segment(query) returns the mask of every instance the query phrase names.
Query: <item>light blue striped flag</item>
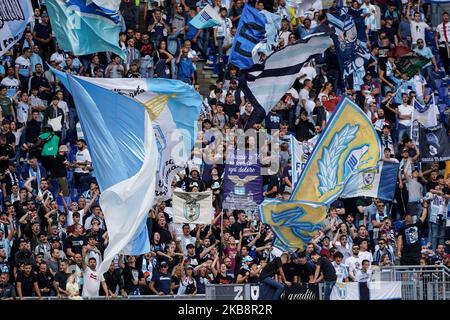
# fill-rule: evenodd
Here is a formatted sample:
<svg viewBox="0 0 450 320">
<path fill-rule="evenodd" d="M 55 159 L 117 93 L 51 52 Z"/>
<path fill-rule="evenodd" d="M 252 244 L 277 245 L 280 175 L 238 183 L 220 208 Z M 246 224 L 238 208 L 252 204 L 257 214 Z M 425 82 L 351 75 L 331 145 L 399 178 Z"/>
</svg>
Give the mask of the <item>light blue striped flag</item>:
<svg viewBox="0 0 450 320">
<path fill-rule="evenodd" d="M 158 156 L 157 146 L 150 114 L 143 105 L 125 96 L 100 87 L 81 78 L 67 75 L 67 87 L 73 95 L 81 125 L 87 141 L 97 179 L 102 193 L 100 197 L 100 204 L 105 213 L 105 221 L 108 229 L 109 243 L 105 251 L 103 261 L 98 269 L 100 274 L 107 271 L 111 262 L 117 254 L 138 255 L 150 252 L 149 238 L 146 223 L 147 215 L 154 202 L 154 197 Z"/>
<path fill-rule="evenodd" d="M 222 20 L 218 13 L 208 4 L 189 22 L 196 28 L 199 29 L 203 29 L 210 28 L 215 26 L 219 26 L 221 24 L 220 21 Z"/>
<path fill-rule="evenodd" d="M 125 52 L 119 48 L 119 34 L 122 28 L 122 18 L 119 10 L 120 1 L 114 0 L 47 0 L 47 7 L 53 28 L 60 47 L 64 50 L 72 52 L 76 55 L 82 55 L 100 52 L 112 51 L 125 59 Z M 105 6 L 100 6 L 95 3 Z"/>
<path fill-rule="evenodd" d="M 171 184 L 177 173 L 184 168 L 191 155 L 197 133 L 197 121 L 202 104 L 202 100 L 199 94 L 190 86 L 178 80 L 166 79 L 136 79 L 86 78 L 82 77 L 84 81 L 123 95 L 130 97 L 146 107 L 151 113 L 152 124 L 157 141 L 159 157 L 157 168 L 157 176 L 156 195 L 162 201 L 169 200 L 172 194 Z M 56 70 L 52 68 L 60 81 L 67 87 L 67 74 Z"/>
<path fill-rule="evenodd" d="M 30 0 L 10 0 L 6 1 L 2 0 L 0 3 L 0 57 L 7 51 L 14 46 L 15 43 L 21 39 L 28 22 L 32 20 L 33 10 Z"/>
</svg>

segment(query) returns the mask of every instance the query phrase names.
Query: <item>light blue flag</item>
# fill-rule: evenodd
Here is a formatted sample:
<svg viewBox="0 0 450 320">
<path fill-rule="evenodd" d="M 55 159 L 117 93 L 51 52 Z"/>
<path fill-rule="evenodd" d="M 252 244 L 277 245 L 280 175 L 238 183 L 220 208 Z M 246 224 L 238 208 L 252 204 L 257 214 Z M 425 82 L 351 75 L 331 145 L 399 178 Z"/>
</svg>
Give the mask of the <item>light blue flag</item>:
<svg viewBox="0 0 450 320">
<path fill-rule="evenodd" d="M 208 4 L 189 22 L 196 28 L 199 29 L 203 29 L 210 28 L 215 26 L 219 26 L 221 24 L 220 21 L 222 20 L 218 13 Z"/>
<path fill-rule="evenodd" d="M 379 161 L 378 166 L 361 172 L 354 175 L 345 185 L 344 190 L 340 196 L 342 198 L 350 198 L 363 196 L 368 197 L 377 198 L 389 201 L 392 201 L 395 195 L 397 176 L 399 168 L 399 163 Z"/>
<path fill-rule="evenodd" d="M 122 19 L 118 7 L 111 9 L 117 5 L 116 1 L 102 1 L 106 4 L 109 3 L 108 7 L 100 7 L 92 0 L 47 0 L 47 8 L 51 19 L 52 27 L 58 41 L 60 47 L 64 50 L 72 52 L 76 55 L 82 55 L 100 52 L 110 51 L 116 53 L 124 59 L 126 56 L 124 51 L 122 51 L 118 45 L 119 41 L 119 36 L 122 26 Z"/>
<path fill-rule="evenodd" d="M 177 173 L 185 168 L 186 163 L 190 158 L 197 133 L 197 121 L 202 105 L 202 100 L 199 94 L 190 86 L 178 80 L 166 79 L 133 79 L 89 78 L 81 77 L 85 81 L 132 98 L 147 108 L 151 113 L 152 124 L 157 141 L 158 151 L 160 155 L 157 167 L 157 176 L 156 195 L 162 201 L 170 199 L 172 194 L 171 184 Z M 67 88 L 67 74 L 51 68 L 58 78 Z"/>
<path fill-rule="evenodd" d="M 16 42 L 22 38 L 22 35 L 29 21 L 31 21 L 33 14 L 33 9 L 29 0 L 10 0 L 6 1 L 2 0 L 0 3 L 0 57 L 13 46 Z"/>
<path fill-rule="evenodd" d="M 156 180 L 156 168 L 158 157 L 156 142 L 149 113 L 144 106 L 130 98 L 100 87 L 84 80 L 79 77 L 68 75 L 67 80 L 68 87 L 73 96 L 82 128 L 85 134 L 97 179 L 102 193 L 100 197 L 100 204 L 105 213 L 105 221 L 108 229 L 109 243 L 104 255 L 104 259 L 99 269 L 100 275 L 107 270 L 113 258 L 118 254 L 139 255 L 150 251 L 149 238 L 146 226 L 147 215 L 153 204 Z"/>
</svg>

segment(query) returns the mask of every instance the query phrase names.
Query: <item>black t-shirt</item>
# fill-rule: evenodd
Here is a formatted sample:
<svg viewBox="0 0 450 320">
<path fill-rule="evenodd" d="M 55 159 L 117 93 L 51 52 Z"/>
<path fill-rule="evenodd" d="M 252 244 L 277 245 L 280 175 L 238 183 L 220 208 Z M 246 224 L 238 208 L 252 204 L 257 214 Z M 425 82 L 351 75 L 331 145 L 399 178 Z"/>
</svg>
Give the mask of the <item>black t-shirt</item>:
<svg viewBox="0 0 450 320">
<path fill-rule="evenodd" d="M 66 290 L 66 288 L 67 280 L 70 275 L 69 273 L 66 273 L 59 271 L 55 274 L 54 280 L 57 282 L 58 282 L 59 288 L 63 289 L 61 290 Z"/>
<path fill-rule="evenodd" d="M 175 285 L 179 285 L 180 283 L 180 279 L 176 276 L 173 275 L 171 278 L 171 283 Z M 179 292 L 178 291 L 179 287 L 177 287 L 172 290 L 175 295 Z"/>
<path fill-rule="evenodd" d="M 35 274 L 31 272 L 28 277 L 21 271 L 19 271 L 16 281 L 21 283 L 22 292 L 22 296 L 27 297 L 32 296 L 32 294 L 34 287 L 34 282 L 35 284 L 37 280 Z"/>
<path fill-rule="evenodd" d="M 114 294 L 118 285 L 120 288 L 120 271 L 119 269 L 115 269 L 111 274 L 109 271 L 103 274 L 105 281 L 110 291 L 111 290 Z M 100 294 L 101 296 L 105 296 L 105 293 L 102 286 L 100 286 Z"/>
<path fill-rule="evenodd" d="M 38 287 L 41 289 L 48 288 L 53 288 L 52 283 L 54 280 L 54 279 L 53 275 L 49 272 L 45 273 L 47 274 L 38 273 L 37 276 Z"/>
<path fill-rule="evenodd" d="M 280 257 L 276 257 L 276 258 L 267 264 L 262 270 L 259 278 L 261 281 L 268 277 L 271 277 L 278 273 L 278 269 L 282 266 L 281 259 Z"/>
<path fill-rule="evenodd" d="M 297 276 L 298 274 L 299 269 L 298 268 L 298 264 L 291 262 L 282 266 L 283 271 L 286 279 L 287 281 L 292 282 L 294 281 L 294 276 Z"/>
<path fill-rule="evenodd" d="M 67 160 L 65 156 L 58 155 L 54 156 L 56 157 L 51 158 L 50 165 L 51 165 L 50 170 L 52 173 L 54 177 L 58 178 L 63 177 L 67 177 L 67 171 L 66 167 L 64 163 Z"/>
<path fill-rule="evenodd" d="M 299 264 L 298 265 L 298 273 L 300 277 L 300 282 L 303 283 L 308 283 L 311 275 L 314 275 L 315 270 L 313 265 L 309 262 L 308 262 L 303 265 Z"/>
<path fill-rule="evenodd" d="M 170 294 L 170 288 L 172 280 L 171 275 L 168 273 L 155 272 L 152 279 L 155 283 L 154 287 L 158 292 L 162 292 L 167 295 L 168 294 Z"/>
<path fill-rule="evenodd" d="M 269 186 L 267 188 L 267 192 L 271 191 L 271 189 L 275 186 L 277 187 L 278 193 L 280 189 L 279 184 L 279 179 L 277 175 L 269 175 L 267 179 L 267 183 L 265 183 Z M 265 196 L 268 198 L 275 198 L 277 194 L 277 192 L 275 192 Z"/>
<path fill-rule="evenodd" d="M 135 285 L 133 284 L 133 280 L 138 280 L 144 278 L 143 272 L 139 269 L 134 267 L 130 267 L 129 265 L 126 265 L 122 272 L 123 277 L 124 281 L 124 288 L 127 293 L 130 293 L 135 291 L 139 286 L 140 285 Z"/>
<path fill-rule="evenodd" d="M 229 118 L 230 120 L 237 112 L 238 114 L 240 110 L 238 105 L 235 103 L 230 104 L 222 103 L 221 103 L 219 104 L 223 106 L 223 110 L 225 113 Z"/>
<path fill-rule="evenodd" d="M 71 236 L 67 238 L 66 246 L 67 250 L 69 248 L 71 248 L 72 252 L 82 254 L 82 250 L 83 244 L 84 246 L 86 242 L 84 237 L 80 235 L 81 236 L 74 237 L 76 236 Z"/>
<path fill-rule="evenodd" d="M 317 263 L 317 265 L 319 265 L 323 274 L 323 280 L 326 281 L 336 281 L 337 277 L 336 275 L 336 271 L 331 262 L 325 257 L 320 257 Z"/>
<path fill-rule="evenodd" d="M 419 220 L 414 224 L 403 226 L 400 230 L 400 235 L 402 236 L 403 244 L 402 252 L 402 256 L 410 258 L 420 258 L 421 254 L 421 250 L 420 231 L 423 224 L 421 220 Z"/>
<path fill-rule="evenodd" d="M 219 273 L 214 279 L 213 282 L 215 284 L 232 284 L 234 282 L 232 277 L 228 275 L 224 276 L 223 275 Z"/>
<path fill-rule="evenodd" d="M 231 226 L 231 230 L 235 239 L 238 240 L 240 239 L 240 232 L 244 230 L 247 226 L 247 224 L 246 223 L 242 223 L 242 224 L 237 221 Z"/>
</svg>

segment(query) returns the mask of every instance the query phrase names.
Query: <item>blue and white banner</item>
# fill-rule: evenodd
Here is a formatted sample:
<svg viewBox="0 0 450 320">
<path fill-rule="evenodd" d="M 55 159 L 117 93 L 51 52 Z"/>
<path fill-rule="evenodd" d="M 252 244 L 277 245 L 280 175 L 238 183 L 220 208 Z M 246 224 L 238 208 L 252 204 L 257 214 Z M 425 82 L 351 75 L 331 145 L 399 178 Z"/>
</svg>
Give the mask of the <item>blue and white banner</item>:
<svg viewBox="0 0 450 320">
<path fill-rule="evenodd" d="M 317 135 L 309 140 L 308 141 L 300 142 L 291 134 L 290 148 L 291 147 L 292 171 L 292 186 L 295 187 L 297 181 L 305 167 L 311 153 L 318 139 L 319 135 Z"/>
<path fill-rule="evenodd" d="M 260 44 L 257 50 L 268 55 L 273 51 L 273 47 L 277 45 L 277 35 L 279 27 L 281 23 L 281 17 L 278 16 L 264 10 L 263 11 L 259 11 L 250 5 L 245 4 L 238 26 L 236 35 L 233 42 L 230 55 L 230 62 L 241 69 L 246 69 L 251 67 L 255 64 L 252 52 L 256 45 Z"/>
<path fill-rule="evenodd" d="M 362 283 L 354 282 L 338 283 L 333 287 L 330 299 L 333 300 L 398 300 L 402 298 L 401 281 L 376 281 L 374 282 L 360 282 Z"/>
<path fill-rule="evenodd" d="M 360 172 L 355 175 L 347 182 L 341 195 L 339 196 L 342 198 L 351 198 L 363 196 L 368 197 L 377 198 L 389 201 L 393 200 L 395 194 L 396 184 L 399 167 L 399 163 L 380 161 L 377 167 Z"/>
<path fill-rule="evenodd" d="M 100 52 L 111 51 L 125 59 L 126 53 L 119 46 L 119 34 L 122 30 L 123 21 L 119 9 L 120 1 L 114 0 L 47 0 L 46 4 L 51 21 L 53 30 L 58 41 L 59 46 L 64 50 L 72 52 L 76 55 L 82 55 Z"/>
<path fill-rule="evenodd" d="M 220 21 L 222 20 L 218 13 L 208 4 L 189 22 L 189 23 L 193 25 L 195 28 L 200 29 L 205 29 L 221 25 Z"/>
<path fill-rule="evenodd" d="M 166 79 L 126 79 L 86 78 L 82 80 L 132 98 L 144 106 L 150 113 L 153 127 L 157 142 L 159 157 L 159 162 L 157 166 L 157 175 L 156 196 L 162 201 L 170 199 L 172 192 L 171 184 L 177 173 L 185 168 L 186 162 L 190 159 L 191 153 L 197 133 L 197 121 L 202 104 L 200 95 L 190 86 L 178 80 Z M 61 81 L 65 85 L 67 74 L 53 70 Z"/>
<path fill-rule="evenodd" d="M 105 220 L 108 231 L 109 243 L 105 251 L 104 259 L 99 268 L 99 274 L 106 272 L 115 256 L 120 253 L 127 255 L 140 255 L 150 251 L 149 237 L 146 225 L 147 215 L 154 202 L 158 153 L 155 136 L 150 117 L 150 112 L 141 104 L 129 98 L 86 81 L 81 78 L 67 75 L 67 87 L 73 96 L 82 128 L 85 134 L 97 179 L 101 190 L 100 204 L 105 213 Z"/>
<path fill-rule="evenodd" d="M 363 78 L 365 74 L 364 64 L 370 57 L 370 53 L 365 45 L 366 40 L 364 18 L 362 10 L 356 10 L 346 7 L 342 7 L 334 13 L 327 13 L 327 18 L 330 25 L 334 27 L 336 32 L 331 37 L 335 45 L 337 55 L 343 79 L 347 79 L 351 75 L 353 75 L 353 88 L 358 91 L 363 83 Z"/>
<path fill-rule="evenodd" d="M 15 43 L 20 40 L 27 25 L 31 21 L 33 14 L 33 9 L 30 0 L 2 0 L 0 3 L 0 57 L 7 51 L 14 46 Z"/>
<path fill-rule="evenodd" d="M 422 104 L 418 100 L 414 98 L 412 119 L 419 122 L 421 124 L 426 127 L 433 127 L 437 125 L 437 118 L 439 115 L 439 110 L 436 105 L 434 95 L 431 95 L 428 101 Z"/>
<path fill-rule="evenodd" d="M 326 49 L 330 46 L 330 37 L 319 35 L 310 38 L 306 43 L 299 42 L 295 44 L 286 46 L 282 49 L 271 54 L 265 61 L 263 65 L 256 65 L 252 68 L 241 72 L 239 84 L 245 95 L 251 101 L 254 106 L 263 108 L 266 114 L 277 104 L 282 97 L 292 86 L 296 80 L 300 71 L 303 66 L 312 56 L 324 53 Z"/>
</svg>

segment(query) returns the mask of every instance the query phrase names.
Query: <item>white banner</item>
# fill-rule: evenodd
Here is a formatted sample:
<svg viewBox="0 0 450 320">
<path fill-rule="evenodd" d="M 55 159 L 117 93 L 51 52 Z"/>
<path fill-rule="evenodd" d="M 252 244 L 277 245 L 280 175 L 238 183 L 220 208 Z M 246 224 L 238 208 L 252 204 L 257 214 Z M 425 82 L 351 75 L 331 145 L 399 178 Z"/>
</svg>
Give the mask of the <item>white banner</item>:
<svg viewBox="0 0 450 320">
<path fill-rule="evenodd" d="M 2 0 L 0 3 L 0 57 L 7 51 L 14 46 L 17 41 L 20 40 L 29 21 L 31 21 L 33 14 L 33 9 L 29 0 L 12 0 L 6 1 Z"/>
<path fill-rule="evenodd" d="M 337 283 L 333 288 L 330 298 L 332 300 L 386 300 L 401 299 L 401 281 L 375 281 L 373 282 L 363 283 L 353 282 L 341 283 Z M 361 289 L 361 287 L 366 286 L 367 284 L 366 290 Z"/>
<path fill-rule="evenodd" d="M 181 192 L 175 191 L 173 194 L 173 219 L 174 223 L 181 223 L 204 224 L 211 224 L 213 218 L 212 195 L 212 191 L 202 192 Z"/>
</svg>

